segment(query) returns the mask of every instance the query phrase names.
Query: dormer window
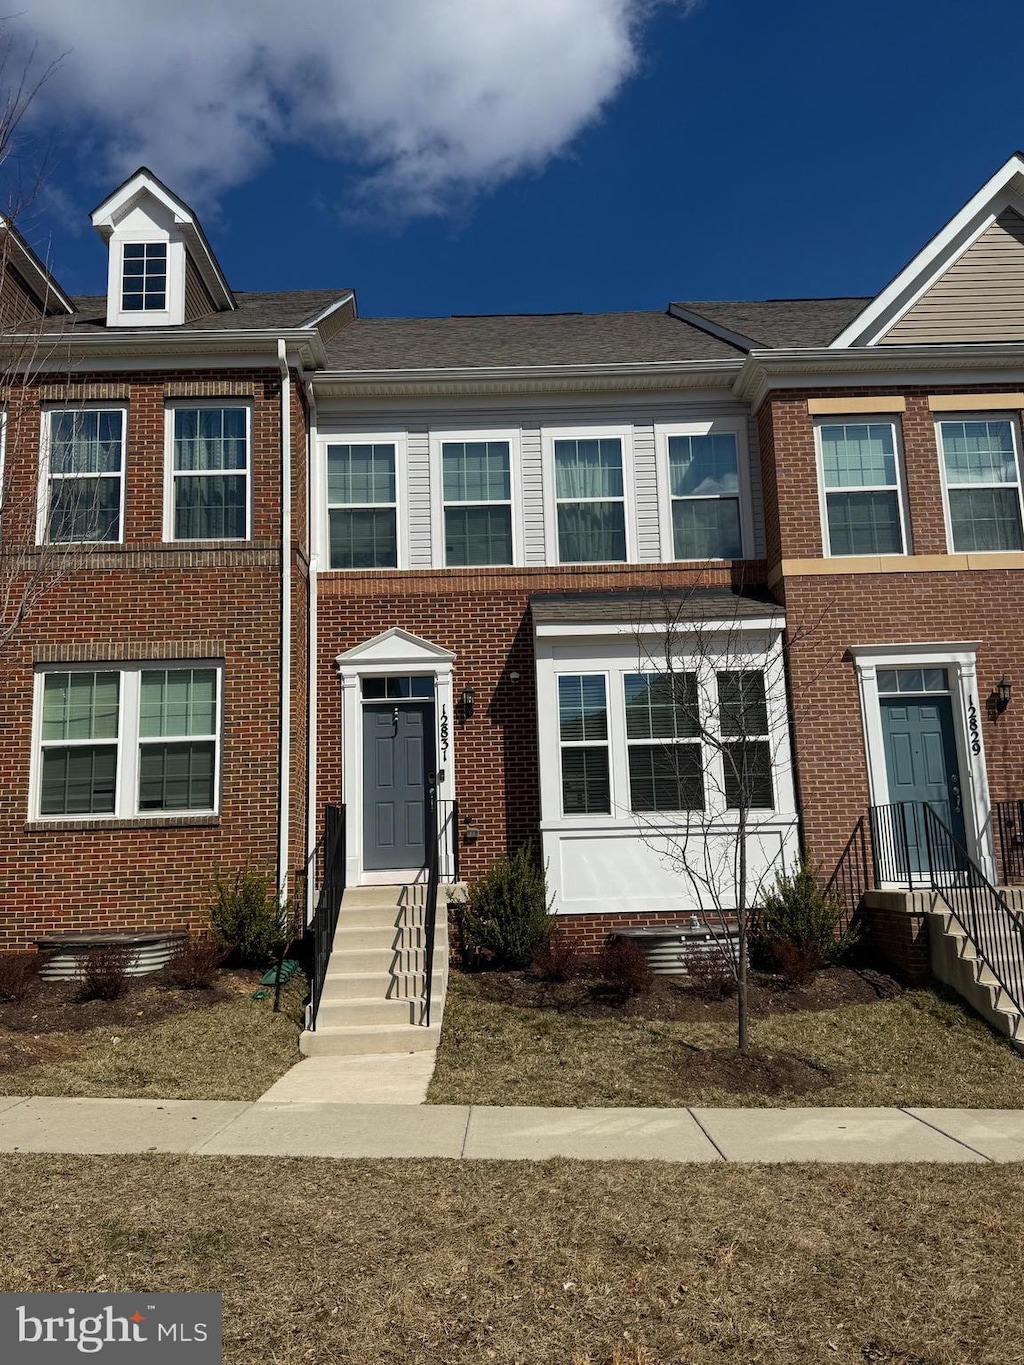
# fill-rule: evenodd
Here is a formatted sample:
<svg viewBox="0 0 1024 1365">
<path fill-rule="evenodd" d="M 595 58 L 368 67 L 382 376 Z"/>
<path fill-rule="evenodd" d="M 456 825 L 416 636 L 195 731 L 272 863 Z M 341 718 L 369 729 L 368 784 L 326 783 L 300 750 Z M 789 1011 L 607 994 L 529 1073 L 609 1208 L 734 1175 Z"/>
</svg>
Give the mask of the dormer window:
<svg viewBox="0 0 1024 1365">
<path fill-rule="evenodd" d="M 123 247 L 123 270 L 122 311 L 164 311 L 167 306 L 167 242 L 150 242 L 146 243 L 125 243 Z"/>
</svg>

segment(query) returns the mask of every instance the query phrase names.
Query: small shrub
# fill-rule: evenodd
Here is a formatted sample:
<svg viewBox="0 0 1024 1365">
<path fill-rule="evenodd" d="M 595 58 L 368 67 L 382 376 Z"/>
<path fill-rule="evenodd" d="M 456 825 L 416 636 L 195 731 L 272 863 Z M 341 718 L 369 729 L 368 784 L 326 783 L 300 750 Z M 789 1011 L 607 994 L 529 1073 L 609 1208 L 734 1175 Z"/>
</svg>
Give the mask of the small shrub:
<svg viewBox="0 0 1024 1365">
<path fill-rule="evenodd" d="M 543 945 L 534 958 L 532 965 L 534 973 L 543 980 L 554 983 L 563 983 L 577 978 L 583 974 L 585 965 L 577 945 L 572 939 L 563 934 L 555 934 L 547 944 Z"/>
<path fill-rule="evenodd" d="M 653 987 L 653 978 L 648 959 L 642 948 L 631 938 L 615 937 L 605 946 L 599 957 L 599 970 L 601 978 L 624 998 L 647 995 Z"/>
<path fill-rule="evenodd" d="M 713 946 L 706 950 L 689 952 L 686 958 L 687 976 L 692 986 L 703 999 L 713 1000 L 725 999 L 736 993 L 737 987 L 736 978 L 730 962 L 720 947 Z"/>
<path fill-rule="evenodd" d="M 165 971 L 167 983 L 181 990 L 208 989 L 213 985 L 218 971 L 225 957 L 225 949 L 208 934 L 191 935 L 179 945 L 168 961 Z"/>
<path fill-rule="evenodd" d="M 243 965 L 265 966 L 286 935 L 287 911 L 280 903 L 273 875 L 263 870 L 249 868 L 230 873 L 218 873 L 214 879 L 214 891 L 210 914 L 213 936 L 232 958 Z"/>
<path fill-rule="evenodd" d="M 840 933 L 839 928 L 844 911 L 840 903 L 824 891 L 817 867 L 802 861 L 795 869 L 778 874 L 774 888 L 765 895 L 757 922 L 756 941 L 757 953 L 794 984 L 804 984 L 818 970 L 841 959 L 860 938 L 859 926 L 852 925 Z"/>
<path fill-rule="evenodd" d="M 45 964 L 45 956 L 38 952 L 30 950 L 0 954 L 0 1001 L 17 1003 L 25 999 L 38 977 L 40 971 Z"/>
<path fill-rule="evenodd" d="M 462 942 L 469 956 L 485 956 L 499 969 L 522 969 L 528 967 L 538 953 L 550 942 L 556 924 L 551 913 L 544 871 L 535 865 L 529 847 L 523 846 L 511 857 L 504 855 L 491 865 L 481 877 L 469 884 L 465 900 L 458 911 Z"/>
<path fill-rule="evenodd" d="M 95 999 L 110 1001 L 120 998 L 127 990 L 129 982 L 128 969 L 136 955 L 135 946 L 125 943 L 93 944 L 83 952 L 80 969 L 80 999 L 84 1001 Z"/>
</svg>

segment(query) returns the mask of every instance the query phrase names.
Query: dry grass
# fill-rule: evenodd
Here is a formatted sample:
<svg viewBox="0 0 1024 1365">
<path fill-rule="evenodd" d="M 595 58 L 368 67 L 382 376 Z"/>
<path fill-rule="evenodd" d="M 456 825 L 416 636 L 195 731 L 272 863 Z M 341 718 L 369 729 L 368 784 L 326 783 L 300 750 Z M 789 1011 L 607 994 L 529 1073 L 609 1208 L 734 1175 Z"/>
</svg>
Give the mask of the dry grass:
<svg viewBox="0 0 1024 1365">
<path fill-rule="evenodd" d="M 289 982 L 282 992 L 282 1011 L 274 1015 L 271 1000 L 253 1001 L 247 993 L 206 1009 L 187 1010 L 155 1022 L 128 1026 L 112 1025 L 77 1033 L 33 1035 L 0 1030 L 0 1048 L 8 1045 L 15 1054 L 27 1048 L 43 1055 L 39 1063 L 0 1071 L 0 1095 L 135 1097 L 195 1099 L 255 1099 L 299 1058 L 297 1047 L 305 979 Z"/>
<path fill-rule="evenodd" d="M 79 1158 L 25 1155 L 0 1157 L 0 1289 L 219 1290 L 224 1296 L 226 1365 L 427 1365 L 707 1365 L 724 1359 L 778 1365 L 827 1361 L 845 1365 L 1003 1365 L 1024 1360 L 1023 1244 L 1024 1176 L 1020 1167 L 677 1167 L 658 1164 L 350 1162 L 159 1157 Z"/>
<path fill-rule="evenodd" d="M 954 1001 L 926 991 L 908 993 L 891 1000 L 828 1011 L 775 1015 L 752 1023 L 752 1046 L 760 1051 L 793 1053 L 834 1073 L 831 1083 L 809 1093 L 771 1096 L 734 1090 L 686 1076 L 697 1049 L 729 1047 L 735 1043 L 734 1025 L 582 1018 L 556 1012 L 499 1005 L 480 998 L 471 977 L 452 975 L 437 1066 L 428 1102 L 570 1106 L 745 1106 L 765 1104 L 836 1105 L 912 1105 L 970 1107 L 1017 1107 L 1024 1104 L 1024 1061 L 981 1020 Z"/>
</svg>

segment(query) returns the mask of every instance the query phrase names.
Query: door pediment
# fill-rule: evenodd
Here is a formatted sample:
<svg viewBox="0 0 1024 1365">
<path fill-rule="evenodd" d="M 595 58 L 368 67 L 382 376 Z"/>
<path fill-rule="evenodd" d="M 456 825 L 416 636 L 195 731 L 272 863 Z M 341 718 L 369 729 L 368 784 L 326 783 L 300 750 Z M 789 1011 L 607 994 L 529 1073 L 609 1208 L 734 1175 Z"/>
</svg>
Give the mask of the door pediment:
<svg viewBox="0 0 1024 1365">
<path fill-rule="evenodd" d="M 343 670 L 365 667 L 435 668 L 454 663 L 454 653 L 400 628 L 394 627 L 336 656 L 336 664 Z"/>
</svg>

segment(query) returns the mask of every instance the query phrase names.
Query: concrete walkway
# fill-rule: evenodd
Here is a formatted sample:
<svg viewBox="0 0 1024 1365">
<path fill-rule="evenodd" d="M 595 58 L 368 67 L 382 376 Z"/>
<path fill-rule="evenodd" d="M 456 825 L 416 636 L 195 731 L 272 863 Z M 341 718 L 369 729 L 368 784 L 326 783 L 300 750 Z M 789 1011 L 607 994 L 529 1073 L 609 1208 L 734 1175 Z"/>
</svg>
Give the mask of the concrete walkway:
<svg viewBox="0 0 1024 1365">
<path fill-rule="evenodd" d="M 539 1160 L 554 1157 L 588 1160 L 660 1160 L 672 1162 L 1002 1162 L 1024 1160 L 1024 1110 L 794 1108 L 790 1109 L 548 1109 L 517 1107 L 366 1105 L 329 1102 L 254 1102 L 0 1097 L 0 1152 L 42 1152 L 76 1154 L 175 1153 L 228 1156 L 319 1156 L 345 1158 L 426 1158 Z"/>
<path fill-rule="evenodd" d="M 307 1057 L 291 1067 L 259 1098 L 258 1103 L 333 1102 L 356 1104 L 423 1105 L 435 1066 L 437 1051 L 433 1049 L 421 1052 L 343 1055 L 320 1055 Z"/>
</svg>

